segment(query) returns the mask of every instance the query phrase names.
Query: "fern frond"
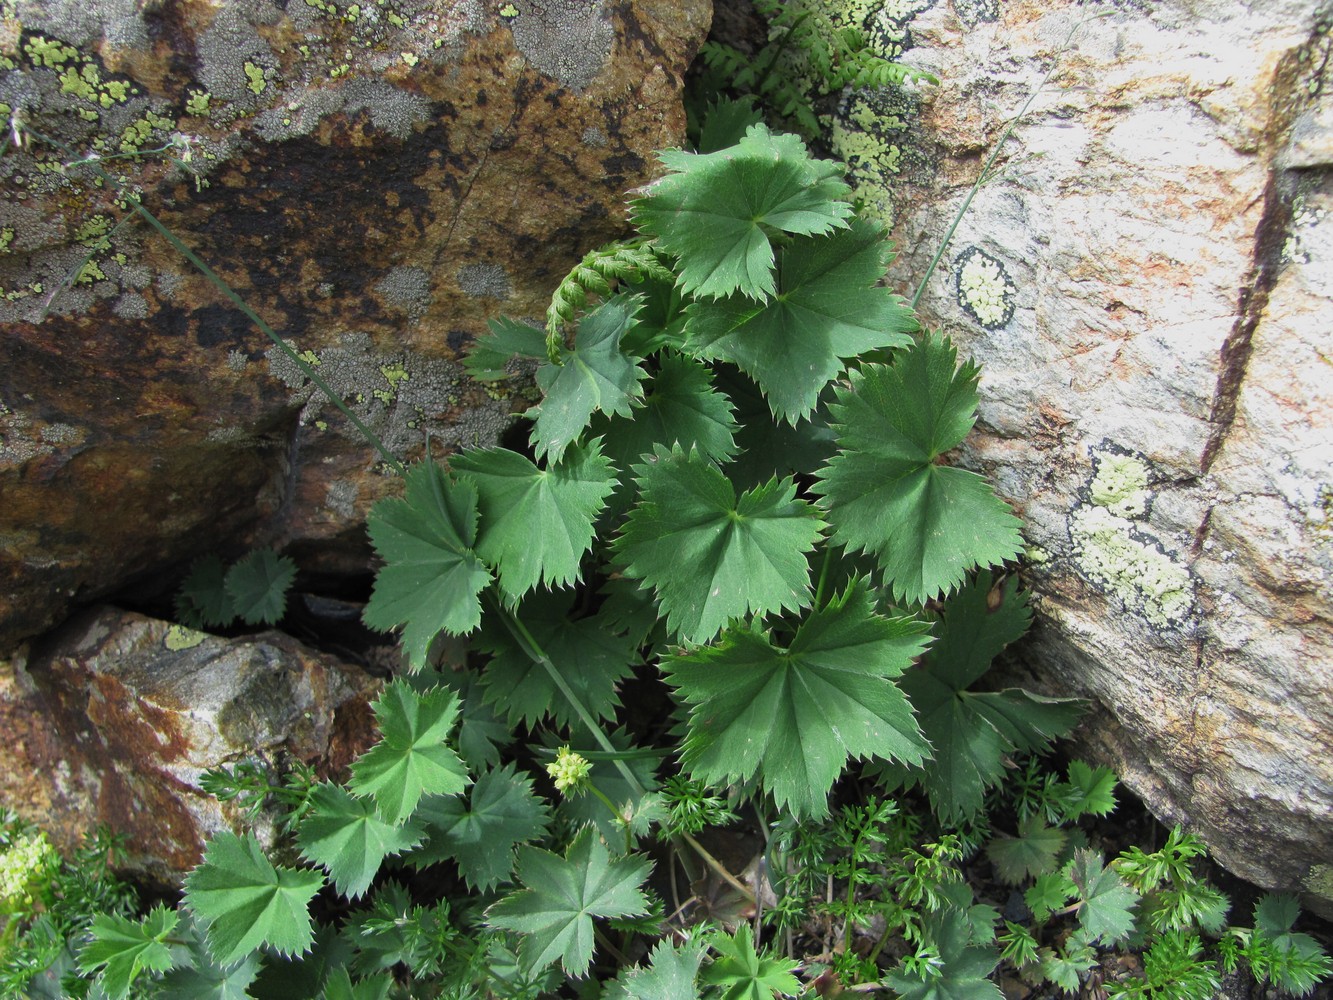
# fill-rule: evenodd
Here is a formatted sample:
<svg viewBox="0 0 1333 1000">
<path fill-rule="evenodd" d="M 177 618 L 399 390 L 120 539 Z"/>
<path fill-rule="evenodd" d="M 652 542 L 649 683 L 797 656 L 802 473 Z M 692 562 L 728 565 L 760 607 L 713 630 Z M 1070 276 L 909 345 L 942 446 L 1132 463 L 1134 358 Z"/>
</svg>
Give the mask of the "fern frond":
<svg viewBox="0 0 1333 1000">
<path fill-rule="evenodd" d="M 564 345 L 562 326 L 571 322 L 587 303 L 590 295 L 608 297 L 612 291 L 612 283 L 619 281 L 639 282 L 648 278 L 674 283 L 675 274 L 659 260 L 651 244 L 643 241 L 613 243 L 587 254 L 570 272 L 555 290 L 546 313 L 546 343 L 548 355 L 553 364 L 560 364 L 560 352 Z"/>
</svg>

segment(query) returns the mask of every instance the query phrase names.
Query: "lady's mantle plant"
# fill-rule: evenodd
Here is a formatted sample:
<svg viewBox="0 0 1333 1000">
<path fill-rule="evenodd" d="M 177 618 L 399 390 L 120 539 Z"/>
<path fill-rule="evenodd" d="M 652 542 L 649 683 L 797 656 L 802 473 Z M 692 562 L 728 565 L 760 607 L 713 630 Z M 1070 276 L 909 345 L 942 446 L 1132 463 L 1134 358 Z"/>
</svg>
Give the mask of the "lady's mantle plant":
<svg viewBox="0 0 1333 1000">
<path fill-rule="evenodd" d="M 984 571 L 1020 552 L 1019 522 L 979 476 L 941 463 L 975 422 L 978 372 L 942 336 L 922 334 L 904 301 L 880 285 L 890 253 L 882 230 L 855 217 L 840 166 L 812 158 L 801 140 L 753 124 L 733 145 L 712 153 L 663 152 L 664 175 L 633 201 L 637 238 L 589 255 L 556 292 L 545 329 L 499 320 L 467 360 L 475 378 L 500 379 L 519 362 L 535 366 L 542 401 L 532 411 L 528 449 L 473 449 L 408 471 L 404 496 L 373 508 L 369 534 L 384 562 L 364 617 L 376 629 L 400 631 L 410 673 L 388 684 L 374 705 L 382 739 L 353 765 L 349 783 L 302 784 L 287 822 L 305 866 L 274 864 L 251 835 L 218 835 L 187 882 L 182 916 L 156 910 L 143 923 L 100 924 L 81 961 L 113 997 L 151 979 L 173 997 L 207 980 L 214 996 L 237 996 L 306 967 L 327 996 L 384 996 L 393 968 L 443 984 L 528 996 L 591 970 L 600 918 L 636 932 L 660 926 L 660 906 L 645 885 L 653 864 L 635 845 L 654 828 L 717 865 L 692 836 L 691 814 L 730 815 L 708 786 L 727 785 L 796 823 L 829 816 L 829 792 L 850 761 L 871 761 L 892 785 L 921 781 L 941 816 L 967 816 L 1002 774 L 1005 753 L 1039 748 L 1073 721 L 1074 706 L 1016 692 L 968 692 L 995 652 L 1027 626 L 1022 596 Z M 745 927 L 698 944 L 655 950 L 650 972 L 757 997 L 795 990 L 794 962 L 761 956 Z M 659 787 L 655 766 L 672 747 L 637 745 L 616 723 L 619 685 L 645 664 L 668 684 L 680 712 L 680 772 Z M 389 858 L 416 869 L 449 862 L 478 897 L 473 915 L 419 902 L 380 871 Z M 531 756 L 555 758 L 571 797 L 553 813 L 517 761 L 501 765 L 500 749 L 520 726 L 541 743 Z M 466 636 L 488 658 L 479 673 L 441 675 L 432 669 L 432 643 L 440 635 Z M 338 933 L 313 923 L 308 904 L 329 882 L 341 897 L 369 900 Z M 283 961 L 314 950 L 319 962 Z"/>
</svg>

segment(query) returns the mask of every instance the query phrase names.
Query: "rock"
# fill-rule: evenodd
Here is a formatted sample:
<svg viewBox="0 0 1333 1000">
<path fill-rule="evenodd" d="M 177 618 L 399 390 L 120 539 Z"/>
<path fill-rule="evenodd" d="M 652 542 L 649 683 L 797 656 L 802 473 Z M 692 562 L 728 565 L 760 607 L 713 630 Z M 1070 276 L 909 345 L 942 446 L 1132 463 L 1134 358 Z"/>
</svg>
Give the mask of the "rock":
<svg viewBox="0 0 1333 1000">
<path fill-rule="evenodd" d="M 875 6 L 867 24 L 896 19 L 904 60 L 938 75 L 940 87 L 850 98 L 834 134 L 866 199 L 885 217 L 902 252 L 891 270 L 891 284 L 911 295 L 1008 121 L 1027 108 L 998 158 L 996 177 L 979 190 L 920 301 L 925 323 L 945 329 L 983 365 L 981 418 L 963 459 L 989 475 L 1024 518 L 1030 548 L 1026 576 L 1038 597 L 1038 617 L 1023 656 L 1049 691 L 1087 696 L 1095 706 L 1082 731 L 1083 749 L 1112 764 L 1161 819 L 1187 824 L 1228 869 L 1266 888 L 1307 891 L 1311 904 L 1333 907 L 1333 426 L 1333 376 L 1327 318 L 1333 305 L 1333 251 L 1326 231 L 1333 200 L 1330 146 L 1328 5 L 1311 0 L 1253 3 L 1027 0 L 990 4 L 915 0 Z M 894 120 L 860 113 L 896 103 L 910 112 Z"/>
<path fill-rule="evenodd" d="M 514 0 L 386 0 L 375 2 L 21 0 L 0 5 L 0 119 L 20 121 L 25 145 L 0 157 L 0 618 L 0 651 L 45 629 L 74 607 L 179 563 L 218 539 L 285 546 L 315 571 L 366 569 L 363 516 L 373 501 L 399 488 L 376 453 L 275 346 L 120 195 L 129 190 L 288 342 L 398 457 L 422 453 L 427 434 L 441 448 L 494 442 L 517 405 L 465 382 L 456 359 L 498 314 L 540 317 L 551 289 L 584 252 L 627 231 L 623 193 L 652 170 L 652 152 L 682 138 L 681 76 L 708 27 L 710 0 Z"/>
<path fill-rule="evenodd" d="M 309 649 L 288 636 L 271 632 L 243 639 L 221 638 L 127 612 L 104 608 L 82 612 L 32 651 L 0 662 L 0 799 L 51 834 L 52 842 L 67 852 L 100 822 L 127 838 L 126 855 L 118 859 L 128 872 L 170 885 L 201 858 L 205 838 L 220 829 L 233 829 L 238 815 L 199 787 L 203 771 L 246 759 L 277 767 L 294 760 L 309 764 L 324 777 L 345 778 L 347 765 L 378 738 L 370 704 L 378 684 L 357 667 Z"/>
</svg>

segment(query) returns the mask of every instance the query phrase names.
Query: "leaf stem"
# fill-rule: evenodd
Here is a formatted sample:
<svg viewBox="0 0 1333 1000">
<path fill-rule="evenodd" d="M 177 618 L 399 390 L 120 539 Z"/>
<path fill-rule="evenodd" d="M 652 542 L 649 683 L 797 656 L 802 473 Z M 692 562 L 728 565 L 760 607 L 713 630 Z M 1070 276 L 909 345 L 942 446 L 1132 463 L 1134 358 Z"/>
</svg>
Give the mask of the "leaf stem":
<svg viewBox="0 0 1333 1000">
<path fill-rule="evenodd" d="M 1001 133 L 977 178 L 974 182 L 924 273 L 911 300 L 911 308 L 915 310 L 939 262 L 942 258 L 976 194 L 989 178 L 995 162 L 1011 134 L 1027 113 L 1031 106 L 1059 65 L 1059 58 L 1068 48 L 1075 33 L 1092 19 L 1107 16 L 1111 11 L 1097 13 L 1074 26 L 1061 49 L 1057 52 L 1050 67 L 1017 113 L 1008 123 Z"/>
<path fill-rule="evenodd" d="M 615 756 L 617 751 L 596 720 L 575 693 L 537 641 L 516 615 L 508 610 L 492 587 L 487 592 L 495 610 L 515 640 L 534 663 L 542 667 L 594 738 L 608 755 L 611 761 L 637 795 L 643 796 L 647 791 L 624 761 Z"/>
<path fill-rule="evenodd" d="M 701 858 L 707 866 L 750 901 L 755 903 L 755 896 L 753 892 L 733 875 L 709 852 L 694 837 L 687 833 L 682 832 L 677 835 Z"/>
</svg>

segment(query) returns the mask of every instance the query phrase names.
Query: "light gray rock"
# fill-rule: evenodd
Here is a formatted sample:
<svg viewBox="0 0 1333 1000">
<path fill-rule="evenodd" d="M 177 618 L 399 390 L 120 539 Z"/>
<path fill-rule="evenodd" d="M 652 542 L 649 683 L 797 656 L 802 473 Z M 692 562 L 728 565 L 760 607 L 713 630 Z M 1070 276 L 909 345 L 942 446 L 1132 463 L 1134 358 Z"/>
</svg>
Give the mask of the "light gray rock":
<svg viewBox="0 0 1333 1000">
<path fill-rule="evenodd" d="M 849 99 L 836 140 L 859 157 L 856 181 L 890 224 L 901 253 L 890 275 L 895 288 L 911 293 L 1008 121 L 1032 100 L 999 156 L 997 176 L 978 192 L 921 299 L 921 313 L 983 364 L 981 418 L 965 459 L 988 474 L 1024 517 L 1038 617 L 1024 655 L 1046 686 L 1095 699 L 1082 736 L 1165 821 L 1187 823 L 1229 869 L 1266 887 L 1307 890 L 1311 903 L 1333 906 L 1333 374 L 1333 274 L 1329 4 L 1320 0 L 1246 3 L 1008 0 L 993 21 L 964 17 L 958 2 L 916 3 L 903 60 L 936 73 L 942 83 L 919 92 L 917 125 L 886 134 Z"/>
<path fill-rule="evenodd" d="M 203 791 L 199 782 L 204 771 L 244 760 L 280 770 L 299 760 L 325 776 L 345 777 L 346 765 L 377 738 L 369 702 L 379 685 L 357 667 L 310 649 L 288 636 L 272 632 L 242 639 L 223 638 L 105 607 L 74 618 L 33 651 L 21 651 L 0 665 L 0 800 L 46 830 L 63 850 L 71 849 L 100 822 L 126 837 L 126 850 L 118 861 L 127 870 L 169 885 L 198 861 L 208 835 L 236 825 L 236 812 Z M 271 837 L 273 831 L 260 823 L 257 833 Z"/>
</svg>

